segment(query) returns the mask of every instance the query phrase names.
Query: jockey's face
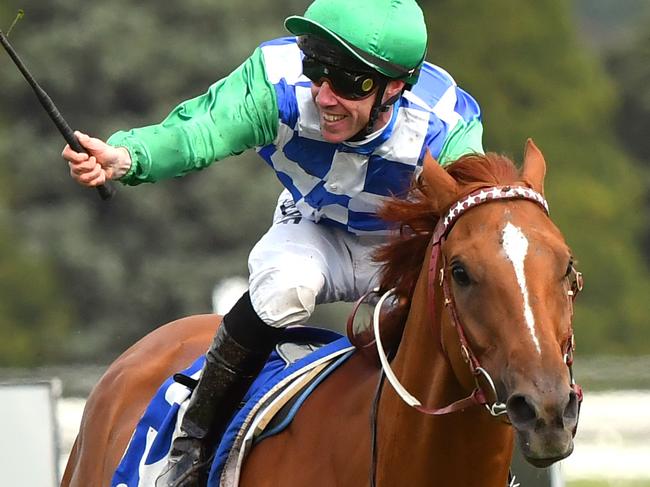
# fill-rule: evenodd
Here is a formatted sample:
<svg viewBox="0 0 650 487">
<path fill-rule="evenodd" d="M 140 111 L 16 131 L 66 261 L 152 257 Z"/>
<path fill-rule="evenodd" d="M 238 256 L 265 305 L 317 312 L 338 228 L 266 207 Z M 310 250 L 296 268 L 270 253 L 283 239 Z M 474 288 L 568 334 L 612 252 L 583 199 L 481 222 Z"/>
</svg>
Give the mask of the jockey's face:
<svg viewBox="0 0 650 487">
<path fill-rule="evenodd" d="M 319 119 L 322 136 L 327 141 L 333 143 L 340 143 L 350 139 L 362 130 L 368 124 L 371 110 L 377 95 L 374 93 L 369 97 L 358 100 L 346 99 L 336 94 L 332 89 L 328 81 L 324 80 L 321 84 L 312 83 L 311 93 L 320 115 Z M 390 80 L 385 91 L 384 101 L 400 92 L 404 86 L 404 82 L 400 80 Z M 386 124 L 390 118 L 391 111 L 380 113 L 372 131 L 377 130 Z"/>
</svg>

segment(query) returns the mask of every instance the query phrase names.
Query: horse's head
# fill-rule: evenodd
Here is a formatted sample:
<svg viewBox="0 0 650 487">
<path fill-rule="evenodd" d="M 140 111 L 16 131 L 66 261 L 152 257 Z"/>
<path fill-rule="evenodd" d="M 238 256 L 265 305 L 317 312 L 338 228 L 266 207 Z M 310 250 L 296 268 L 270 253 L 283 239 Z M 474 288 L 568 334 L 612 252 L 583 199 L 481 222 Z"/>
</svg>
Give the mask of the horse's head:
<svg viewBox="0 0 650 487">
<path fill-rule="evenodd" d="M 484 204 L 472 205 L 457 218 L 441 240 L 436 280 L 445 290 L 445 305 L 451 312 L 442 312 L 442 341 L 457 376 L 466 387 L 474 387 L 475 378 L 492 401 L 504 403 L 508 418 L 514 427 L 523 453 L 531 464 L 544 467 L 567 456 L 572 452 L 579 411 L 580 391 L 573 383 L 570 371 L 572 352 L 572 299 L 579 274 L 575 271 L 572 254 L 560 232 L 547 215 L 543 199 L 519 198 L 490 200 Z M 532 189 L 535 197 L 542 195 L 545 170 L 544 158 L 538 148 L 529 140 L 520 174 L 504 157 L 493 155 L 464 158 L 447 171 L 432 160 L 425 162 L 422 181 L 434 212 L 442 218 L 468 195 L 489 187 L 523 187 Z M 496 179 L 489 181 L 479 175 L 482 171 Z"/>
</svg>

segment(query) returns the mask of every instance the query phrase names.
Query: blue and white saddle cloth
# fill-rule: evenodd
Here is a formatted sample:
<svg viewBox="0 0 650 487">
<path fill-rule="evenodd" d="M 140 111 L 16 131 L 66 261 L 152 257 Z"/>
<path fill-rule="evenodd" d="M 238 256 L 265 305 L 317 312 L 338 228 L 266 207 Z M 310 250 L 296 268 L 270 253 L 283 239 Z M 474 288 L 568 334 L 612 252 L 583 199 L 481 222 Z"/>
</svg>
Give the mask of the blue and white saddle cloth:
<svg viewBox="0 0 650 487">
<path fill-rule="evenodd" d="M 282 340 L 270 357 L 265 367 L 244 397 L 244 406 L 236 412 L 217 448 L 208 481 L 208 487 L 234 487 L 238 485 L 240 472 L 245 456 L 254 443 L 281 431 L 288 425 L 300 406 L 315 387 L 353 353 L 354 348 L 347 338 L 329 330 L 307 327 L 287 328 Z M 165 466 L 172 442 L 179 432 L 179 426 L 189 401 L 190 389 L 170 377 L 159 389 L 139 422 L 123 457 L 112 479 L 111 487 L 154 487 L 156 479 Z M 201 356 L 182 374 L 199 379 L 205 358 Z"/>
</svg>

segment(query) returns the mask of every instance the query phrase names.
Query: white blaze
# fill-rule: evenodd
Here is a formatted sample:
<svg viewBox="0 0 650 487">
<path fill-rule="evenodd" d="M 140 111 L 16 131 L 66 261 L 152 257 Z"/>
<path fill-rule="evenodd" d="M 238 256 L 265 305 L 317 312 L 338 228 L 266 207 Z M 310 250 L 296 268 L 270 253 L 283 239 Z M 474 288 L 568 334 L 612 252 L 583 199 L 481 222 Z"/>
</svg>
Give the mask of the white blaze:
<svg viewBox="0 0 650 487">
<path fill-rule="evenodd" d="M 524 264 L 528 248 L 528 242 L 525 236 L 519 228 L 508 222 L 504 229 L 502 234 L 503 240 L 503 247 L 507 258 L 512 262 L 517 280 L 522 293 L 524 306 L 523 312 L 524 318 L 538 353 L 542 354 L 539 341 L 536 335 L 534 317 L 530 305 L 525 273 L 524 268 Z"/>
</svg>

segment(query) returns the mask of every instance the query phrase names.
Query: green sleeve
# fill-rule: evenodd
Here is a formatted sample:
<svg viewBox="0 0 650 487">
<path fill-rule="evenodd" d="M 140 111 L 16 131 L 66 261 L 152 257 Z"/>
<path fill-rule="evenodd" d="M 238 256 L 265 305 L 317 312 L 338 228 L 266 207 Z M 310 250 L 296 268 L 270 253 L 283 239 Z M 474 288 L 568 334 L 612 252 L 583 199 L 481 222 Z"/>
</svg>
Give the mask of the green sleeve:
<svg viewBox="0 0 650 487">
<path fill-rule="evenodd" d="M 444 166 L 454 161 L 463 155 L 470 153 L 485 153 L 482 144 L 483 127 L 480 119 L 474 118 L 469 123 L 462 120 L 458 122 L 454 128 L 448 135 L 438 159 L 440 164 Z"/>
<path fill-rule="evenodd" d="M 276 138 L 278 127 L 278 112 L 277 99 L 274 87 L 267 79 L 262 53 L 259 48 L 243 64 L 228 76 L 214 83 L 205 94 L 181 103 L 160 124 L 114 133 L 107 142 L 114 146 L 122 146 L 128 149 L 132 159 L 132 166 L 120 180 L 125 184 L 132 185 L 185 175 L 190 172 L 203 169 L 213 162 L 242 152 L 250 148 L 268 144 Z"/>
</svg>

